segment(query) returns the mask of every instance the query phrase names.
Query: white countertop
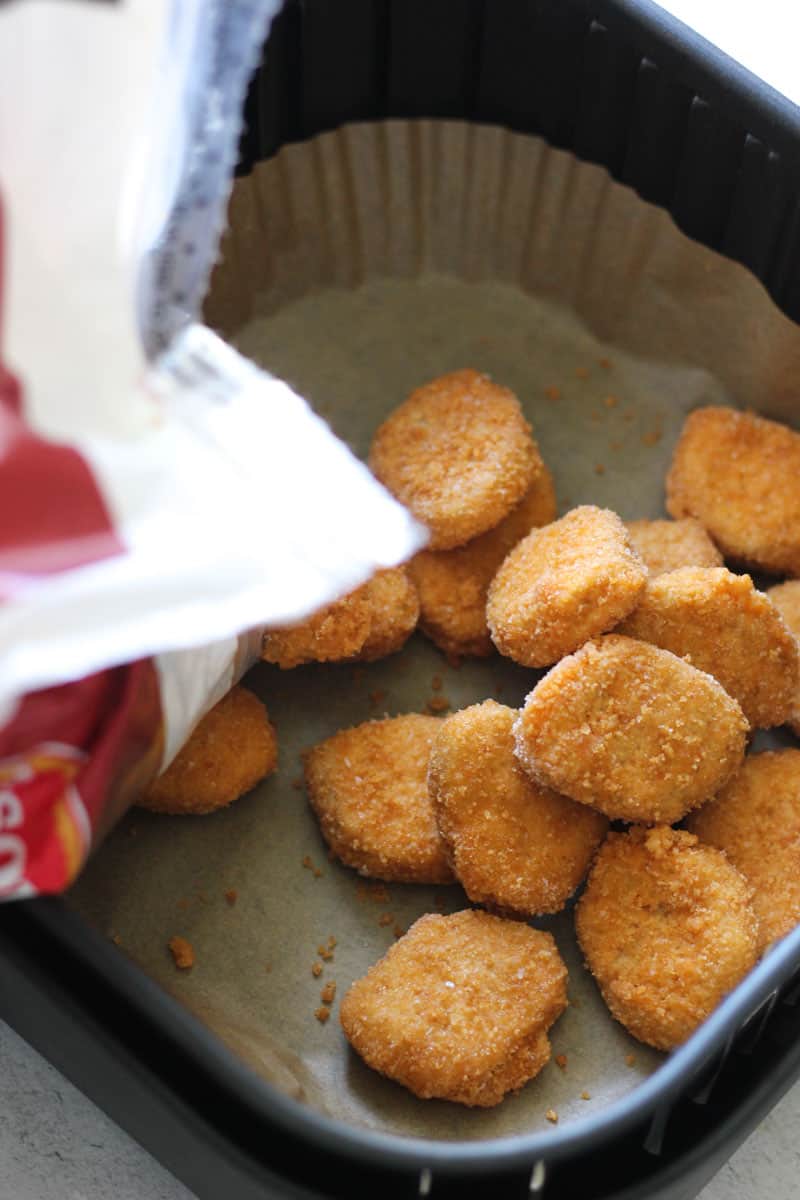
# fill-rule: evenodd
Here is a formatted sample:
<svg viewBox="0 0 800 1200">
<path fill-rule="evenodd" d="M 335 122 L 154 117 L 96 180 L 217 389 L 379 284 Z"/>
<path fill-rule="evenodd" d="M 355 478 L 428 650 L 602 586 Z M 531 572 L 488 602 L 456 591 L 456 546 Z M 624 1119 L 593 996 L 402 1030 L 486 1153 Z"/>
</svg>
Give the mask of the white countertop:
<svg viewBox="0 0 800 1200">
<path fill-rule="evenodd" d="M 0 1200 L 193 1200 L 192 1194 L 13 1032 L 0 1021 Z M 796 1131 L 800 1123 L 800 1082 L 785 1097 L 702 1193 L 701 1200 L 797 1200 L 800 1171 L 800 1148 Z"/>
</svg>

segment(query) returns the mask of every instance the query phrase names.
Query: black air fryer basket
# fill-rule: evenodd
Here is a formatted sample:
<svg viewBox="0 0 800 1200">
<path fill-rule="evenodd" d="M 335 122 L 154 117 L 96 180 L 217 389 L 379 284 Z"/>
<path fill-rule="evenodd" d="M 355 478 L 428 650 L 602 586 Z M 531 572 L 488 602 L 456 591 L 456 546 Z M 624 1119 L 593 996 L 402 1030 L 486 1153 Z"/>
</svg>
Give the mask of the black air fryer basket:
<svg viewBox="0 0 800 1200">
<path fill-rule="evenodd" d="M 800 1073 L 800 928 L 770 953 L 694 1037 L 636 1089 L 604 1110 L 562 1127 L 485 1142 L 432 1142 L 355 1129 L 304 1107 L 270 1088 L 240 1063 L 220 1041 L 58 900 L 7 904 L 0 912 L 0 1013 L 205 1200 L 269 1197 L 485 1197 L 549 1196 L 556 1200 L 690 1200 Z M 614 177 L 669 211 L 685 233 L 751 269 L 787 316 L 800 322 L 800 111 L 646 0 L 289 0 L 276 20 L 246 102 L 241 172 L 285 145 L 348 122 L 399 117 L 445 117 L 494 124 L 533 134 L 608 168 Z"/>
</svg>

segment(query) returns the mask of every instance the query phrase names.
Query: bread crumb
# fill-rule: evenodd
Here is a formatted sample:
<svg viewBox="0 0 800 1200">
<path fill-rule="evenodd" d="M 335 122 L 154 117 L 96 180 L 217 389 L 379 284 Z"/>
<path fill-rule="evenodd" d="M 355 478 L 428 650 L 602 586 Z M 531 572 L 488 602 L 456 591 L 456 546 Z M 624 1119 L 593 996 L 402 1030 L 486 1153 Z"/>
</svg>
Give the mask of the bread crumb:
<svg viewBox="0 0 800 1200">
<path fill-rule="evenodd" d="M 596 464 L 594 468 L 595 474 L 600 475 L 605 474 L 605 466 L 602 464 Z"/>
<path fill-rule="evenodd" d="M 390 913 L 383 913 L 380 917 L 378 922 L 379 926 L 386 927 L 394 923 L 394 916 Z"/>
<path fill-rule="evenodd" d="M 580 1099 L 585 1101 L 591 1099 L 591 1094 L 587 1091 L 582 1091 L 580 1095 Z"/>
<path fill-rule="evenodd" d="M 556 1055 L 554 1060 L 556 1064 L 562 1071 L 566 1070 L 567 1064 L 567 1056 L 563 1054 Z"/>
<path fill-rule="evenodd" d="M 448 710 L 451 706 L 449 699 L 443 695 L 433 695 L 427 702 L 426 706 L 429 712 L 433 714 L 437 714 Z"/>
<path fill-rule="evenodd" d="M 320 1006 L 315 1011 L 315 1018 L 322 1024 L 327 1022 L 331 1014 L 330 1009 L 324 1006 Z"/>
<path fill-rule="evenodd" d="M 602 357 L 597 360 L 599 366 L 605 369 L 611 369 L 613 365 L 613 361 L 606 357 Z"/>
<path fill-rule="evenodd" d="M 644 433 L 642 436 L 641 441 L 644 446 L 650 447 L 655 445 L 662 439 L 662 431 L 654 430 Z"/>
<path fill-rule="evenodd" d="M 180 936 L 173 936 L 168 943 L 168 947 L 176 966 L 180 970 L 188 970 L 192 968 L 195 962 L 194 950 L 190 942 L 186 939 Z"/>
<path fill-rule="evenodd" d="M 333 949 L 328 947 L 321 943 L 317 948 L 317 952 L 322 960 L 326 962 L 332 961 L 334 957 Z"/>
<path fill-rule="evenodd" d="M 406 931 L 403 927 L 398 924 L 394 925 L 393 934 L 396 940 L 404 936 Z"/>
<path fill-rule="evenodd" d="M 226 901 L 230 906 L 234 906 L 238 899 L 238 893 L 236 889 L 229 889 L 225 891 L 224 896 Z"/>
<path fill-rule="evenodd" d="M 321 962 L 316 962 L 311 966 L 311 971 L 312 975 L 316 978 L 320 977 L 323 971 L 323 966 Z"/>
<path fill-rule="evenodd" d="M 554 1124 L 558 1122 L 558 1113 L 553 1109 L 551 1108 L 546 1111 L 545 1116 L 549 1122 Z"/>
<path fill-rule="evenodd" d="M 612 409 L 618 406 L 620 400 L 614 395 L 608 395 L 604 400 L 604 404 L 606 408 Z"/>
<path fill-rule="evenodd" d="M 378 882 L 368 883 L 361 881 L 357 882 L 357 897 L 362 902 L 369 901 L 385 907 L 390 901 L 390 896 L 388 891 L 384 884 Z"/>
<path fill-rule="evenodd" d="M 326 1005 L 331 1005 L 335 999 L 337 983 L 333 980 L 327 982 L 322 989 L 320 995 L 321 1002 Z"/>
<path fill-rule="evenodd" d="M 432 690 L 435 692 L 442 690 L 443 683 L 442 679 L 440 675 L 437 674 L 432 677 L 431 684 Z"/>
<path fill-rule="evenodd" d="M 630 1053 L 625 1056 L 625 1062 L 628 1067 L 633 1067 L 636 1061 L 636 1056 L 632 1053 Z"/>
<path fill-rule="evenodd" d="M 371 692 L 370 691 L 368 698 L 371 706 L 377 707 L 382 703 L 386 696 L 386 691 L 382 689 L 377 689 Z"/>
<path fill-rule="evenodd" d="M 117 933 L 113 933 L 110 939 L 114 945 L 119 947 L 122 943 L 120 935 Z"/>
<path fill-rule="evenodd" d="M 329 935 L 328 940 L 328 946 L 333 949 L 337 944 L 337 938 L 333 935 Z"/>
<path fill-rule="evenodd" d="M 580 379 L 587 379 L 589 376 L 589 370 L 585 367 L 577 367 L 574 372 L 576 377 Z"/>
<path fill-rule="evenodd" d="M 553 385 L 545 388 L 544 393 L 547 399 L 554 402 L 559 400 L 561 396 L 561 392 L 559 387 Z"/>
</svg>

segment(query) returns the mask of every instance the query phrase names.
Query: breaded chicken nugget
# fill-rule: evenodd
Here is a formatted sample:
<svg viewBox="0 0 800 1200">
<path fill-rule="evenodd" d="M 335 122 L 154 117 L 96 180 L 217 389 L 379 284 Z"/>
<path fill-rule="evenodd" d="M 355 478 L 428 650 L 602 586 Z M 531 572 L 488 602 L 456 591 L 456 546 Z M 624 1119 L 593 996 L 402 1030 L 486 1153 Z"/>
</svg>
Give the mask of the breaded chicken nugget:
<svg viewBox="0 0 800 1200">
<path fill-rule="evenodd" d="M 769 589 L 766 594 L 781 614 L 787 627 L 798 642 L 800 642 L 800 581 L 786 581 Z M 788 723 L 796 735 L 800 738 L 800 685 L 797 686 L 791 715 Z"/>
<path fill-rule="evenodd" d="M 719 794 L 690 817 L 687 826 L 702 842 L 722 850 L 754 888 L 753 907 L 760 923 L 759 951 L 763 951 L 790 931 L 800 920 L 800 750 L 785 749 L 777 752 L 763 752 L 748 757 L 737 774 Z"/>
<path fill-rule="evenodd" d="M 419 601 L 416 589 L 406 568 L 401 567 L 379 571 L 365 587 L 370 611 L 370 630 L 366 641 L 357 656 L 360 661 L 374 661 L 399 651 L 416 628 L 419 615 Z"/>
<path fill-rule="evenodd" d="M 610 834 L 599 852 L 576 910 L 576 932 L 588 965 L 613 1016 L 637 1039 L 662 1050 L 670 1050 L 684 1042 L 753 966 L 757 958 L 758 923 L 750 903 L 751 887 L 721 852 L 700 844 L 694 836 L 662 826 L 651 829 L 636 827 L 624 834 Z"/>
<path fill-rule="evenodd" d="M 449 916 L 423 915 L 364 977 L 353 984 L 341 1004 L 341 1023 L 349 1042 L 368 1065 L 421 1097 L 446 1099 L 470 1106 L 491 1107 L 534 1077 L 550 1058 L 547 1031 L 566 1006 L 566 970 L 551 936 L 522 924 L 469 909 Z"/>
<path fill-rule="evenodd" d="M 515 395 L 475 370 L 460 370 L 436 379 L 417 389 L 378 427 L 368 461 L 375 475 L 430 531 L 429 549 L 447 549 L 464 543 L 498 524 L 521 499 L 544 465 Z"/>
<path fill-rule="evenodd" d="M 463 710 L 446 719 L 434 740 L 429 764 L 428 783 L 437 822 L 456 875 L 471 900 L 523 916 L 558 912 L 583 880 L 596 849 L 607 832 L 608 820 L 597 812 L 537 784 L 527 776 L 515 756 L 512 729 L 517 712 L 490 700 Z"/>
<path fill-rule="evenodd" d="M 723 557 L 700 522 L 692 517 L 679 520 L 638 520 L 625 523 L 634 547 L 646 565 L 651 577 L 687 566 L 715 567 L 723 565 Z"/>
<path fill-rule="evenodd" d="M 619 627 L 619 633 L 652 643 L 687 660 L 698 669 L 713 675 L 739 704 L 752 728 L 767 728 L 785 723 L 791 717 L 800 680 L 800 658 L 797 643 L 770 599 L 755 588 L 749 575 L 736 575 L 724 568 L 685 567 L 650 580 L 636 609 Z"/>
<path fill-rule="evenodd" d="M 205 715 L 173 762 L 149 787 L 138 801 L 139 806 L 157 812 L 172 814 L 205 814 L 228 805 L 250 790 L 265 776 L 276 770 L 278 754 L 276 734 L 263 704 L 251 691 L 236 685 L 226 696 Z"/>
<path fill-rule="evenodd" d="M 327 843 L 342 862 L 369 877 L 390 881 L 425 883 L 448 883 L 454 880 L 437 830 L 427 787 L 427 771 L 431 744 L 441 724 L 441 718 L 413 714 L 365 723 L 339 732 L 311 749 L 304 757 L 306 791 Z"/>
<path fill-rule="evenodd" d="M 668 652 L 644 642 L 613 634 L 588 644 L 553 668 L 530 693 L 514 727 L 516 752 L 525 769 L 540 783 L 603 812 L 610 818 L 649 823 L 673 823 L 715 794 L 742 762 L 748 726 L 740 707 L 715 679 Z"/>
<path fill-rule="evenodd" d="M 263 637 L 261 658 L 277 665 L 282 669 L 289 669 L 308 662 L 342 661 L 352 658 L 362 649 L 370 634 L 372 622 L 372 608 L 369 581 L 339 600 L 327 606 L 300 624 L 267 631 Z"/>
<path fill-rule="evenodd" d="M 526 666 L 538 667 L 550 665 L 591 638 L 612 628 L 634 608 L 647 581 L 647 571 L 631 543 L 624 525 L 615 512 L 584 505 L 542 529 L 531 532 L 509 553 L 491 584 L 488 595 L 487 620 L 492 639 L 501 653 Z"/>
<path fill-rule="evenodd" d="M 800 574 L 800 435 L 784 425 L 747 413 L 723 407 L 698 408 L 688 417 L 675 450 L 667 482 L 667 509 L 673 517 L 694 516 L 701 521 L 725 556 L 752 567 L 779 573 Z"/>
<path fill-rule="evenodd" d="M 499 525 L 462 546 L 446 551 L 422 551 L 409 563 L 409 570 L 418 590 L 420 603 L 420 629 L 445 653 L 463 657 L 489 655 L 494 649 L 486 623 L 486 606 L 489 584 L 509 551 L 530 531 L 554 520 L 556 515 L 556 500 L 551 474 L 544 466 L 523 499 Z"/>
</svg>

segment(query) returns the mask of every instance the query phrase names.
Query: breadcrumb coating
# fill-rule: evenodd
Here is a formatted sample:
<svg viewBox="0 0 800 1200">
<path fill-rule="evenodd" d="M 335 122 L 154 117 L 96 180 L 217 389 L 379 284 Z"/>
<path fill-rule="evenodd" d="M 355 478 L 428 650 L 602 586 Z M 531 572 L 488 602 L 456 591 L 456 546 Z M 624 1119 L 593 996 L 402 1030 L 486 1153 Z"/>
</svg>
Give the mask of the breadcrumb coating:
<svg viewBox="0 0 800 1200">
<path fill-rule="evenodd" d="M 714 679 L 669 652 L 640 641 L 614 634 L 590 643 L 552 669 L 530 693 L 514 727 L 517 756 L 534 780 L 617 819 L 649 823 L 673 823 L 715 794 L 728 781 L 743 759 L 748 726 L 739 706 Z"/>
<path fill-rule="evenodd" d="M 138 806 L 157 812 L 177 815 L 206 814 L 228 805 L 250 790 L 263 778 L 276 769 L 278 757 L 277 737 L 264 706 L 256 696 L 244 687 L 236 686 L 203 717 L 182 749 L 165 772 L 156 779 L 139 799 Z"/>
<path fill-rule="evenodd" d="M 685 659 L 698 669 L 714 676 L 740 705 L 752 728 L 767 728 L 785 723 L 792 715 L 800 679 L 800 658 L 797 643 L 771 599 L 755 588 L 749 575 L 736 575 L 724 568 L 685 567 L 650 580 L 635 611 L 619 626 L 620 633 L 652 643 Z"/>
<path fill-rule="evenodd" d="M 300 624 L 267 631 L 263 637 L 261 657 L 285 670 L 310 662 L 342 661 L 353 658 L 364 646 L 370 634 L 372 621 L 370 583 L 366 583 L 339 600 L 327 606 Z"/>
<path fill-rule="evenodd" d="M 616 513 L 593 506 L 580 506 L 546 527 L 529 533 L 508 555 L 488 589 L 487 620 L 493 641 L 501 653 L 525 666 L 540 667 L 552 664 L 592 638 L 612 628 L 634 609 L 647 580 L 647 571 L 631 543 L 624 525 Z"/>
<path fill-rule="evenodd" d="M 544 466 L 515 394 L 475 370 L 465 369 L 437 378 L 414 391 L 380 426 L 373 440 L 368 463 L 376 476 L 430 531 L 429 549 L 447 549 L 461 545 L 498 524 L 518 503 Z"/>
<path fill-rule="evenodd" d="M 724 407 L 707 407 L 695 411 L 688 417 L 676 447 L 667 482 L 667 511 L 676 518 L 691 516 L 698 518 L 728 559 L 770 572 L 800 575 L 800 435 L 782 424 L 748 413 Z"/>
<path fill-rule="evenodd" d="M 416 589 L 406 568 L 401 567 L 379 571 L 365 586 L 370 613 L 369 635 L 357 656 L 360 661 L 374 661 L 399 651 L 411 635 L 416 627 L 419 615 L 419 601 Z"/>
<path fill-rule="evenodd" d="M 544 526 L 556 518 L 556 501 L 552 477 L 544 466 L 524 497 L 506 518 L 492 529 L 462 546 L 451 550 L 419 552 L 410 562 L 409 569 L 418 591 L 420 604 L 420 629 L 445 653 L 461 657 L 490 655 L 494 649 L 486 623 L 486 605 L 489 585 L 507 554 L 531 529 Z"/>
<path fill-rule="evenodd" d="M 678 520 L 638 520 L 625 523 L 633 545 L 646 565 L 651 577 L 687 566 L 715 567 L 723 565 L 723 557 L 700 522 L 692 517 Z"/>
<path fill-rule="evenodd" d="M 753 906 L 760 922 L 759 950 L 763 952 L 773 943 L 787 934 L 800 920 L 800 750 L 789 748 L 775 752 L 763 752 L 749 756 L 729 784 L 712 800 L 690 816 L 687 826 L 702 842 L 720 848 L 754 888 Z"/>
<path fill-rule="evenodd" d="M 471 901 L 523 916 L 559 912 L 585 876 L 593 856 L 608 828 L 606 817 L 534 782 L 523 770 L 514 753 L 513 726 L 517 712 L 490 700 L 458 712 L 444 722 L 434 740 L 429 764 L 428 783 L 438 825 L 455 873 Z"/>
<path fill-rule="evenodd" d="M 767 595 L 780 613 L 787 627 L 794 637 L 800 644 L 800 581 L 791 580 L 777 585 L 767 590 Z M 800 684 L 798 684 L 790 717 L 788 723 L 796 736 L 800 737 Z"/>
<path fill-rule="evenodd" d="M 427 787 L 427 771 L 431 745 L 443 719 L 414 713 L 367 723 L 341 731 L 309 750 L 304 759 L 305 780 L 308 797 L 329 847 L 342 862 L 367 876 L 388 881 L 438 884 L 454 881 L 436 825 Z"/>
<path fill-rule="evenodd" d="M 351 1045 L 369 1066 L 399 1083 L 422 1099 L 441 1098 L 469 1106 L 490 1107 L 534 1077 L 551 1057 L 547 1031 L 566 1006 L 566 970 L 551 936 L 522 924 L 470 909 L 447 916 L 432 914 L 421 917 L 366 975 L 351 986 L 341 1005 L 341 1024 Z"/>
<path fill-rule="evenodd" d="M 670 1050 L 686 1040 L 755 964 L 757 957 L 758 922 L 751 905 L 751 886 L 721 852 L 699 843 L 692 834 L 662 826 L 650 829 L 635 827 L 623 834 L 610 834 L 598 854 L 576 911 L 576 932 L 589 969 L 595 977 L 611 1013 L 636 1038 L 661 1050 Z"/>
</svg>

